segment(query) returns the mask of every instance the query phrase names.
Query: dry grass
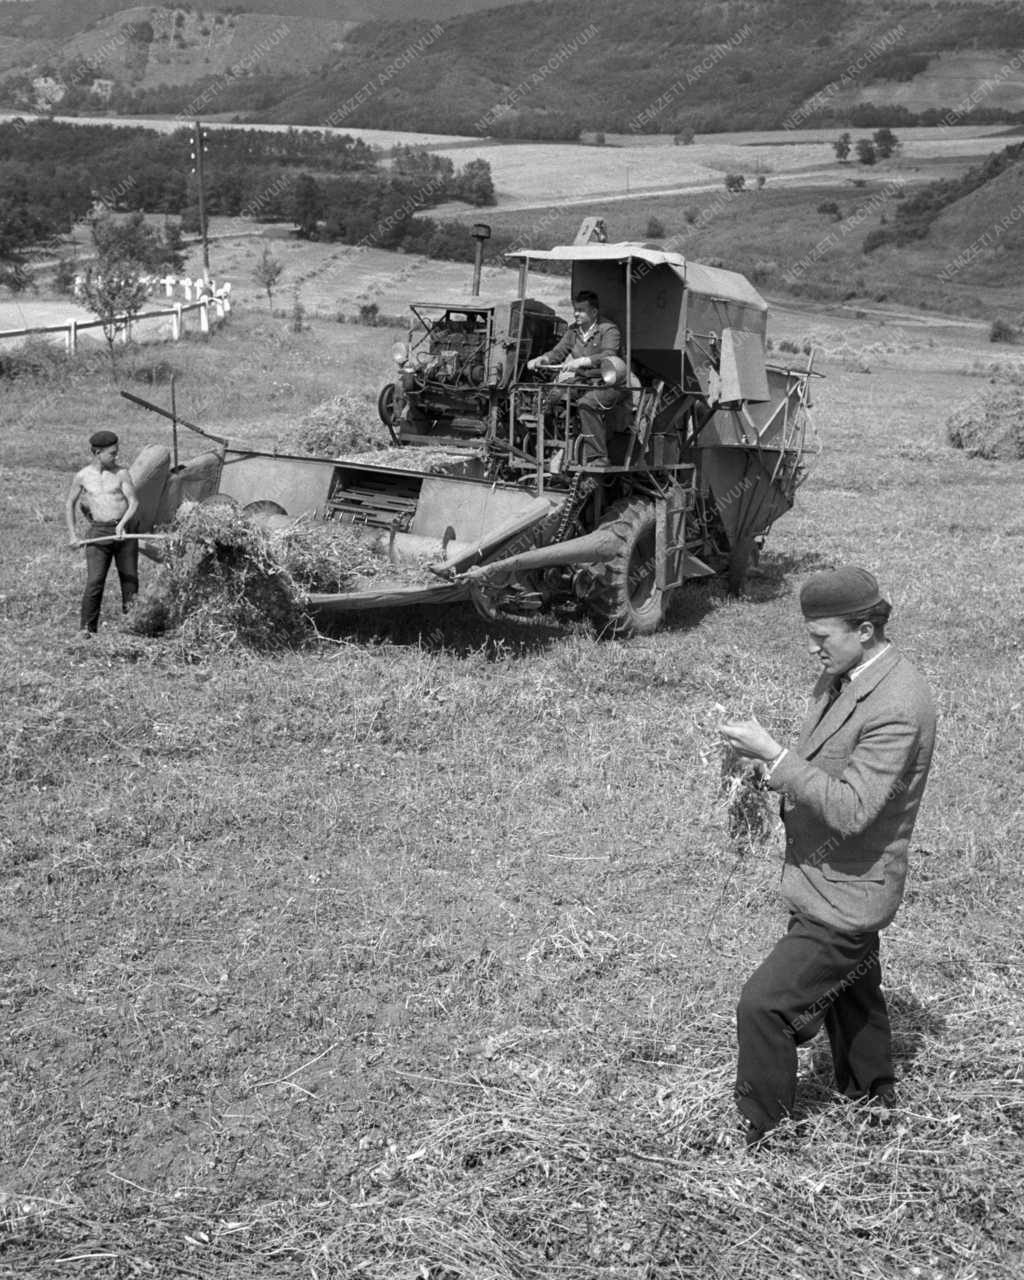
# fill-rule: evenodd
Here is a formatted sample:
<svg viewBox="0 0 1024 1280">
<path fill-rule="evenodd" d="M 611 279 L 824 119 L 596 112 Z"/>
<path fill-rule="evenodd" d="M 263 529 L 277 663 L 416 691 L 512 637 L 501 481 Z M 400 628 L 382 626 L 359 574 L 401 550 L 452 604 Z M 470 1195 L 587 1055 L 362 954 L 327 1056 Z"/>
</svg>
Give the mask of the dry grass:
<svg viewBox="0 0 1024 1280">
<path fill-rule="evenodd" d="M 1019 903 L 1022 745 L 1019 463 L 973 460 L 943 440 L 949 407 L 976 394 L 978 379 L 950 371 L 986 351 L 941 336 L 927 372 L 883 363 L 870 378 L 832 362 L 815 398 L 825 450 L 794 511 L 778 524 L 748 595 L 733 601 L 712 585 L 686 591 L 660 635 L 628 644 L 600 642 L 586 624 L 487 627 L 465 610 L 368 620 L 306 650 L 193 649 L 120 632 L 112 604 L 92 642 L 73 634 L 81 560 L 61 545 L 59 506 L 88 430 L 114 423 L 129 455 L 164 429 L 85 376 L 54 393 L 12 385 L 5 400 L 15 420 L 46 399 L 45 426 L 14 433 L 3 466 L 0 663 L 5 707 L 1 964 L 4 1008 L 0 1277 L 195 1277 L 204 1280 L 612 1280 L 850 1280 L 1010 1280 L 1024 1265 L 1020 1194 L 1024 1099 Z M 799 721 L 812 675 L 804 665 L 794 598 L 807 572 L 849 558 L 875 566 L 896 600 L 895 638 L 934 682 L 942 716 L 935 773 L 915 837 L 908 899 L 883 944 L 902 1102 L 893 1124 L 880 1129 L 831 1095 L 827 1049 L 802 1049 L 798 1114 L 756 1160 L 735 1145 L 731 1097 L 735 995 L 781 928 L 775 831 L 742 825 L 714 732 L 719 718 L 755 714 L 785 738 Z M 218 422 L 233 436 L 279 435 L 343 385 L 372 391 L 373 343 L 338 354 L 331 326 L 288 338 L 239 318 L 215 343 L 175 353 L 192 361 L 180 395 L 218 395 Z M 883 335 L 851 318 L 852 340 L 868 345 Z"/>
</svg>

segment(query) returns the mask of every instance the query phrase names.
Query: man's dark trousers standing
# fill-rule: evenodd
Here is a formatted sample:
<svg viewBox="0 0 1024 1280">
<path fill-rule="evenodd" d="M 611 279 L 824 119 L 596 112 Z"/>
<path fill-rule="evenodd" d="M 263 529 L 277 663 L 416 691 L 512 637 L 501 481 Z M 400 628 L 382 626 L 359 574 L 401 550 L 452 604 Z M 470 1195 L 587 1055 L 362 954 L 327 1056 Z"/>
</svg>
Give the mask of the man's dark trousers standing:
<svg viewBox="0 0 1024 1280">
<path fill-rule="evenodd" d="M 854 1099 L 882 1094 L 892 1087 L 890 1024 L 880 984 L 879 934 L 873 931 L 848 935 L 798 912 L 791 915 L 787 932 L 744 986 L 737 1009 L 738 1053 L 736 1103 L 742 1114 L 757 1130 L 768 1131 L 794 1108 L 797 1046 L 812 1039 L 824 1023 L 831 1046 L 837 1089 Z"/>
<path fill-rule="evenodd" d="M 92 522 L 87 529 L 85 540 L 107 538 L 112 540 L 85 546 L 87 579 L 82 601 L 80 626 L 82 630 L 95 633 L 98 628 L 105 583 L 112 562 L 116 565 L 122 594 L 122 610 L 126 611 L 137 594 L 139 585 L 138 568 L 138 543 L 133 539 L 114 539 L 115 525 Z"/>
</svg>

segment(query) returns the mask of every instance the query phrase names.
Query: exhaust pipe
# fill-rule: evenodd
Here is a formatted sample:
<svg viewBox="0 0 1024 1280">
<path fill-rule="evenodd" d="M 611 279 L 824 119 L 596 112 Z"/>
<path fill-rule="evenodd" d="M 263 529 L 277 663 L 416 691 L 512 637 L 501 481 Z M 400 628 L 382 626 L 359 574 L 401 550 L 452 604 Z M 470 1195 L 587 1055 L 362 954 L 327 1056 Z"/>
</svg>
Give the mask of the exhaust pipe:
<svg viewBox="0 0 1024 1280">
<path fill-rule="evenodd" d="M 491 236 L 491 227 L 484 223 L 477 223 L 472 225 L 471 234 L 475 241 L 474 264 L 471 297 L 479 297 L 484 244 Z"/>
</svg>

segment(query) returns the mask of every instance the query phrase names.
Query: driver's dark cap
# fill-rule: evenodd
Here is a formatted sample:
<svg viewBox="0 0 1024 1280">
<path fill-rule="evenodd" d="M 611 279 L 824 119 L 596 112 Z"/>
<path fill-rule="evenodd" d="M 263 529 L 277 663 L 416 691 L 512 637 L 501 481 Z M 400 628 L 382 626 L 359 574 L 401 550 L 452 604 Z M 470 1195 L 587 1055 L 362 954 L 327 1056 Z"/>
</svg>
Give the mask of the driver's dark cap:
<svg viewBox="0 0 1024 1280">
<path fill-rule="evenodd" d="M 93 450 L 101 450 L 118 444 L 118 437 L 114 432 L 107 430 L 100 430 L 91 435 L 89 439 L 89 444 Z"/>
</svg>

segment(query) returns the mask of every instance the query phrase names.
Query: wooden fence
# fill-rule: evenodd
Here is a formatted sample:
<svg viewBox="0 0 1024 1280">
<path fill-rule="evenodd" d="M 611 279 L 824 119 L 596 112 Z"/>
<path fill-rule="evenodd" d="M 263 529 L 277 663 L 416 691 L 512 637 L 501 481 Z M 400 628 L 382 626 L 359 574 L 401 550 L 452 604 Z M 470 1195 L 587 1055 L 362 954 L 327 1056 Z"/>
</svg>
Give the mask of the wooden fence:
<svg viewBox="0 0 1024 1280">
<path fill-rule="evenodd" d="M 186 317 L 194 313 L 198 322 L 198 332 L 208 334 L 213 326 L 222 321 L 231 310 L 231 284 L 204 289 L 200 281 L 179 281 L 166 278 L 159 281 L 170 295 L 170 283 L 186 285 L 185 294 L 187 300 L 164 308 L 140 312 L 130 317 L 124 315 L 113 318 L 116 328 L 117 340 L 127 344 L 140 325 L 151 321 L 170 322 L 170 335 L 173 341 L 180 340 L 186 331 Z M 14 330 L 0 330 L 0 342 L 36 336 L 63 334 L 65 349 L 70 356 L 77 352 L 79 334 L 86 330 L 101 329 L 109 320 L 81 320 L 73 318 L 61 323 Z"/>
</svg>

